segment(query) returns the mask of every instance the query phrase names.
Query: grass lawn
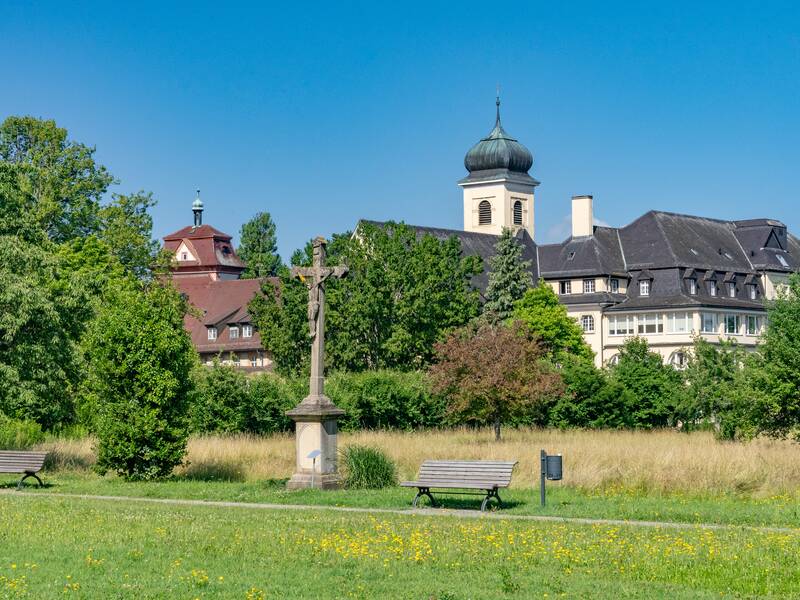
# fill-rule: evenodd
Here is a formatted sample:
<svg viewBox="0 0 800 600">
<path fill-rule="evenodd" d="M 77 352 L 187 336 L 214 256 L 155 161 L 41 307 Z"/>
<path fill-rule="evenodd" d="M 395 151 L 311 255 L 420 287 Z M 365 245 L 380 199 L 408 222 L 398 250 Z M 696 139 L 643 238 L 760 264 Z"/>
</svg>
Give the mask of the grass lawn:
<svg viewBox="0 0 800 600">
<path fill-rule="evenodd" d="M 768 595 L 790 598 L 800 597 L 800 533 L 773 533 L 742 529 L 712 531 L 699 528 L 672 529 L 375 514 L 263 510 L 108 502 L 50 497 L 0 494 L 0 597 L 51 598 L 69 596 L 80 598 L 414 598 L 452 599 L 481 598 L 733 598 Z"/>
<path fill-rule="evenodd" d="M 555 482 L 548 485 L 548 507 L 540 507 L 538 489 L 512 488 L 500 494 L 507 506 L 502 511 L 511 514 L 546 515 L 552 516 L 703 523 L 800 527 L 800 499 L 786 495 L 758 498 L 742 495 L 705 495 L 682 493 L 661 494 L 652 492 L 647 493 L 612 488 L 593 492 L 581 491 Z M 314 490 L 286 491 L 283 480 L 237 482 L 192 480 L 179 478 L 160 482 L 126 482 L 115 476 L 102 477 L 86 472 L 74 473 L 57 472 L 44 475 L 47 487 L 41 490 L 28 486 L 27 490 L 43 494 L 64 493 L 194 499 L 293 504 L 333 505 L 372 508 L 409 509 L 416 489 L 407 489 L 318 491 Z M 445 508 L 479 508 L 480 496 L 438 496 Z M 10 488 L 15 486 L 15 476 L 0 476 L 0 487 Z"/>
</svg>

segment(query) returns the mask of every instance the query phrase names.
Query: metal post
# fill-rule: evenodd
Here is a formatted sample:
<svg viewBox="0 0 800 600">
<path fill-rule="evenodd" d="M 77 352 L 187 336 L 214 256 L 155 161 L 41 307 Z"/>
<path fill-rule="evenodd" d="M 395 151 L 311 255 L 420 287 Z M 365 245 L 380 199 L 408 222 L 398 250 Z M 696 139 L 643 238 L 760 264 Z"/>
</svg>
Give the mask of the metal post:
<svg viewBox="0 0 800 600">
<path fill-rule="evenodd" d="M 546 503 L 546 492 L 545 488 L 546 476 L 546 459 L 547 455 L 546 451 L 542 448 L 540 457 L 541 459 L 541 466 L 540 489 L 540 494 L 541 506 L 544 507 Z"/>
</svg>

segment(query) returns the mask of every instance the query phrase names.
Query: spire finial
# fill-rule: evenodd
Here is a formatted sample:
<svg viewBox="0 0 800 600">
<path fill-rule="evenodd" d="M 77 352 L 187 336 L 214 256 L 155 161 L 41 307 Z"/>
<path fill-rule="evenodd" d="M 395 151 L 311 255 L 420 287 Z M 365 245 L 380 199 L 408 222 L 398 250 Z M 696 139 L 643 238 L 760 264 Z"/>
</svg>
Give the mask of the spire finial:
<svg viewBox="0 0 800 600">
<path fill-rule="evenodd" d="M 200 198 L 200 191 L 201 190 L 197 189 L 197 194 L 196 198 L 193 203 L 192 208 L 194 216 L 194 227 L 196 228 L 202 225 L 202 214 L 204 206 Z"/>
<path fill-rule="evenodd" d="M 496 89 L 496 125 L 500 126 L 500 85 L 498 82 Z"/>
</svg>

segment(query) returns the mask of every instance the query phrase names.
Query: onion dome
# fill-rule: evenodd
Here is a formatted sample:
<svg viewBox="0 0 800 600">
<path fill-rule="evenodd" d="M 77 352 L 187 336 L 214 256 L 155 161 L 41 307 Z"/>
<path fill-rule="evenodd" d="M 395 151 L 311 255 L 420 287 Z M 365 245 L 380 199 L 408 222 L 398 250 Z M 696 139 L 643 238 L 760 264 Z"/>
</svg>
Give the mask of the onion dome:
<svg viewBox="0 0 800 600">
<path fill-rule="evenodd" d="M 200 198 L 200 190 L 197 190 L 197 195 L 194 201 L 193 200 L 192 209 L 195 210 L 203 210 L 204 206 L 203 203 Z"/>
<path fill-rule="evenodd" d="M 501 125 L 500 116 L 500 101 L 499 96 L 496 101 L 497 110 L 495 127 L 488 136 L 473 146 L 465 156 L 464 163 L 467 170 L 471 173 L 478 171 L 497 170 L 501 169 L 513 172 L 527 174 L 533 163 L 533 158 L 531 152 L 515 139 L 508 135 Z"/>
</svg>

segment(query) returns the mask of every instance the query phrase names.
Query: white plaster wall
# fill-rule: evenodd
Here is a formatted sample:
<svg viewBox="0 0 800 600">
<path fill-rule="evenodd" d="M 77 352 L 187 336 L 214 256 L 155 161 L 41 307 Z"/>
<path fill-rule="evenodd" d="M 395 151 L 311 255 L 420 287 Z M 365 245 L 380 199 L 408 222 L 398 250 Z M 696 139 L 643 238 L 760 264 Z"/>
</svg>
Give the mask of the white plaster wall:
<svg viewBox="0 0 800 600">
<path fill-rule="evenodd" d="M 534 238 L 534 196 L 533 189 L 529 187 L 502 180 L 492 182 L 473 184 L 461 184 L 463 189 L 464 230 L 499 235 L 504 227 L 514 229 L 520 227 L 513 224 L 513 202 L 520 199 L 523 203 L 523 227 Z M 492 208 L 492 224 L 484 225 L 479 225 L 479 203 L 484 200 L 490 201 Z"/>
</svg>

